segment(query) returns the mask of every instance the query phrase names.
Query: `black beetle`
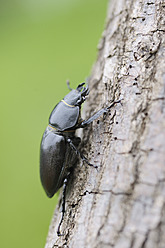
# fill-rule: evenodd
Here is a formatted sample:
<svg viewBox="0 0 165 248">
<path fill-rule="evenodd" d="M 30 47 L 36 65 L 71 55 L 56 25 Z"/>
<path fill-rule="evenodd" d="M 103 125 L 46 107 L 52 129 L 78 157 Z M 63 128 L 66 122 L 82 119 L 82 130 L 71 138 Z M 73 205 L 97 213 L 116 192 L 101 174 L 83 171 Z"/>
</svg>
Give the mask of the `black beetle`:
<svg viewBox="0 0 165 248">
<path fill-rule="evenodd" d="M 98 167 L 89 163 L 87 159 L 77 148 L 81 140 L 80 138 L 75 136 L 76 129 L 85 127 L 96 119 L 101 115 L 109 110 L 115 103 L 119 103 L 120 100 L 112 102 L 110 106 L 106 108 L 101 109 L 95 114 L 87 120 L 81 120 L 81 104 L 85 101 L 89 91 L 88 87 L 83 87 L 84 83 L 79 84 L 76 90 L 69 87 L 69 83 L 67 83 L 70 91 L 55 107 L 52 112 L 49 118 L 49 124 L 46 129 L 43 135 L 40 150 L 40 175 L 42 184 L 47 196 L 51 198 L 59 189 L 63 184 L 62 211 L 62 217 L 57 230 L 57 235 L 60 236 L 60 227 L 63 220 L 65 209 L 65 197 L 67 181 L 69 176 L 71 167 L 75 164 L 75 159 L 78 154 L 84 162 L 85 161 L 88 165 L 93 166 L 96 168 Z"/>
</svg>

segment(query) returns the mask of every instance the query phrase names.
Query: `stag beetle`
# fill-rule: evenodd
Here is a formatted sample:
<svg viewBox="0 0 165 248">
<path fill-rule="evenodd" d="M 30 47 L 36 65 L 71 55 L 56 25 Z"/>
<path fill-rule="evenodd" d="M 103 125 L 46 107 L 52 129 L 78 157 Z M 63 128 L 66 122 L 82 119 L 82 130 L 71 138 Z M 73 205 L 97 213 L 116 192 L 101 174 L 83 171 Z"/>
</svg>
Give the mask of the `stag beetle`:
<svg viewBox="0 0 165 248">
<path fill-rule="evenodd" d="M 62 215 L 61 220 L 58 227 L 57 234 L 59 236 L 61 236 L 60 229 L 63 219 L 65 211 L 65 202 L 66 188 L 69 175 L 72 167 L 75 163 L 76 156 L 79 155 L 81 159 L 91 166 L 96 168 L 98 167 L 88 162 L 87 158 L 78 150 L 78 146 L 80 143 L 81 139 L 75 136 L 76 129 L 85 127 L 111 108 L 111 107 L 120 102 L 120 100 L 112 102 L 110 106 L 102 109 L 86 120 L 81 120 L 81 105 L 86 99 L 89 93 L 88 87 L 83 87 L 84 83 L 80 83 L 76 89 L 71 89 L 68 82 L 67 84 L 70 91 L 55 107 L 52 112 L 49 118 L 49 124 L 46 129 L 43 135 L 40 148 L 40 174 L 41 182 L 46 193 L 48 197 L 52 197 L 59 189 L 63 184 L 62 207 Z"/>
</svg>

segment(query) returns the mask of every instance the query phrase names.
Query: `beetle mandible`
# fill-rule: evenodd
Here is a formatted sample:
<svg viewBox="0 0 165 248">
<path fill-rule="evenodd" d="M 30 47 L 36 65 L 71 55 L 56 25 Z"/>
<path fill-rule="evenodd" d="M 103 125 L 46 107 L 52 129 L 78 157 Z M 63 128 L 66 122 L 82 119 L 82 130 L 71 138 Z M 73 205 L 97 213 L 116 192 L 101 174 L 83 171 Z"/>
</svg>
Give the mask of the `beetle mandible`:
<svg viewBox="0 0 165 248">
<path fill-rule="evenodd" d="M 61 234 L 60 229 L 63 219 L 65 211 L 65 199 L 66 189 L 67 183 L 71 168 L 75 162 L 75 156 L 79 155 L 81 159 L 91 166 L 96 168 L 98 167 L 88 162 L 87 158 L 79 151 L 77 147 L 80 143 L 81 139 L 75 135 L 76 129 L 85 127 L 111 108 L 116 104 L 120 102 L 120 100 L 112 102 L 110 106 L 106 108 L 103 108 L 97 112 L 87 120 L 81 120 L 81 105 L 86 99 L 89 93 L 88 84 L 85 88 L 84 85 L 86 83 L 80 83 L 76 89 L 71 89 L 68 81 L 67 83 L 68 87 L 70 91 L 55 107 L 51 113 L 49 120 L 49 124 L 46 129 L 43 135 L 41 143 L 40 152 L 40 174 L 41 182 L 46 193 L 50 199 L 63 185 L 62 206 L 62 215 L 61 220 L 58 227 L 57 234 L 59 237 Z"/>
</svg>

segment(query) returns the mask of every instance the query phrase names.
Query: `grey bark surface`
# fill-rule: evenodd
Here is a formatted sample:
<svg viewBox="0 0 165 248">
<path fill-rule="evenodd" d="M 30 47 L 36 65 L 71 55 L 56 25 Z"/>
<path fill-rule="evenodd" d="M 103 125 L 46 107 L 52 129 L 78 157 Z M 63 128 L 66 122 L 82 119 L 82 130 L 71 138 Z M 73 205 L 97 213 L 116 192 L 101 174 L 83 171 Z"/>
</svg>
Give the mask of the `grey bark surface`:
<svg viewBox="0 0 165 248">
<path fill-rule="evenodd" d="M 117 104 L 111 109 L 111 113 L 104 116 L 82 131 L 84 155 L 88 157 L 89 161 L 99 167 L 98 171 L 79 162 L 76 167 L 68 186 L 66 212 L 61 229 L 65 236 L 57 237 L 56 230 L 61 217 L 60 202 L 55 211 L 49 231 L 45 248 L 61 247 L 78 248 L 106 248 L 110 247 L 121 248 L 165 248 L 165 242 L 165 1 L 157 0 L 111 0 L 109 4 L 106 27 L 98 47 L 99 51 L 97 60 L 94 66 L 89 80 L 90 96 L 84 105 L 83 112 L 85 119 L 101 108 L 109 105 L 111 101 L 123 98 L 122 105 Z"/>
</svg>

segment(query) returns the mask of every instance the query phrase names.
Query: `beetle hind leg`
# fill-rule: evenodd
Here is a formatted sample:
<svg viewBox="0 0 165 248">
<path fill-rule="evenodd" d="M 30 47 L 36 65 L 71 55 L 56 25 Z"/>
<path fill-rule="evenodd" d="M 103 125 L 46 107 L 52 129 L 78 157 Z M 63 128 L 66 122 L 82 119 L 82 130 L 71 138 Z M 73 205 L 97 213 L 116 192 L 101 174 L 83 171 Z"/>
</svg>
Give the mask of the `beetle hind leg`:
<svg viewBox="0 0 165 248">
<path fill-rule="evenodd" d="M 62 216 L 60 222 L 58 226 L 57 232 L 57 236 L 62 236 L 65 234 L 61 234 L 60 230 L 61 224 L 62 224 L 65 212 L 65 204 L 66 194 L 66 190 L 68 179 L 69 173 L 68 175 L 64 180 L 63 185 L 62 200 Z"/>
<path fill-rule="evenodd" d="M 80 157 L 84 162 L 90 166 L 91 166 L 97 169 L 98 167 L 98 166 L 91 164 L 88 160 L 77 148 L 73 143 L 71 139 L 69 138 L 68 137 L 67 141 L 71 147 L 75 152 L 76 154 L 80 156 Z"/>
</svg>

